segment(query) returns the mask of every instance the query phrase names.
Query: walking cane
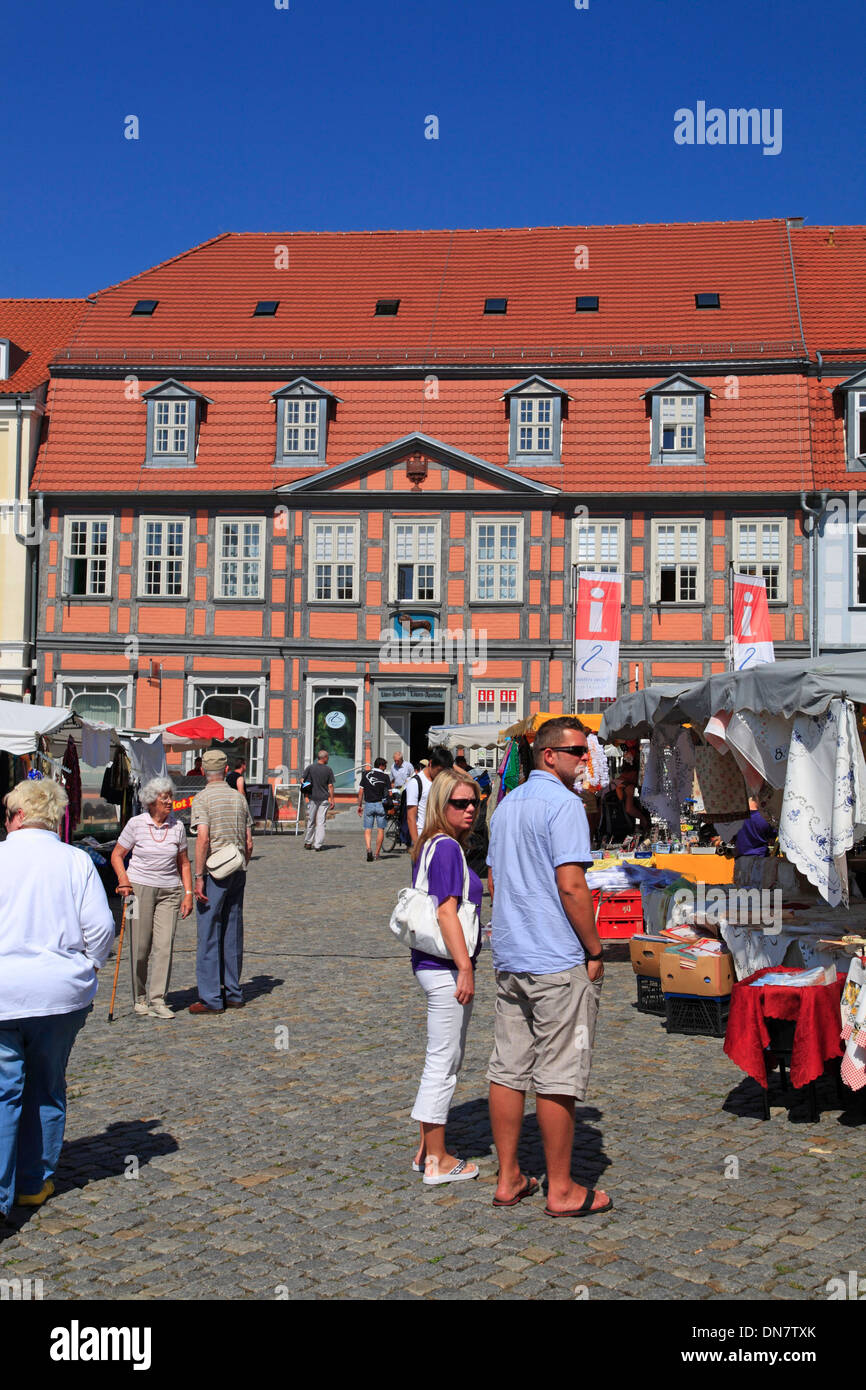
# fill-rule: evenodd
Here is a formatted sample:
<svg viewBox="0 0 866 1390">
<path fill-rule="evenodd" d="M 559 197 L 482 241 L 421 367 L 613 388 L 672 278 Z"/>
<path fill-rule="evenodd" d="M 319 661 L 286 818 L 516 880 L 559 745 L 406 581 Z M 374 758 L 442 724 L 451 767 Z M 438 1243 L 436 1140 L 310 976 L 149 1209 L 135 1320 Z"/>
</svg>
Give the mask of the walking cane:
<svg viewBox="0 0 866 1390">
<path fill-rule="evenodd" d="M 124 896 L 121 925 L 118 941 L 116 963 L 111 1000 L 108 1018 L 109 1023 L 114 1022 L 114 1008 L 119 972 L 124 933 L 126 923 L 127 907 L 130 895 L 128 894 Z"/>
</svg>

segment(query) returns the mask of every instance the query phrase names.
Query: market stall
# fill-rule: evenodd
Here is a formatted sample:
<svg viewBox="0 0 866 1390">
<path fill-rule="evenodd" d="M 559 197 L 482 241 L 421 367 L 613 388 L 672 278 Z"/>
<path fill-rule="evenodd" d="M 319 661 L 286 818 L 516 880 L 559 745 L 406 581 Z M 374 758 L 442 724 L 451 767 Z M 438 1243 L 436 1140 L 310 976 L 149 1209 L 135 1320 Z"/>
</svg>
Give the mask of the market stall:
<svg viewBox="0 0 866 1390">
<path fill-rule="evenodd" d="M 605 712 L 606 733 L 634 732 L 642 713 L 650 743 L 645 780 L 658 807 L 673 820 L 686 801 L 708 815 L 737 847 L 732 887 L 722 889 L 708 912 L 709 892 L 681 895 L 677 929 L 693 931 L 694 941 L 672 941 L 673 911 L 657 933 L 634 939 L 631 947 L 640 1000 L 660 1011 L 661 994 L 670 1031 L 725 1031 L 731 989 L 738 991 L 730 1056 L 750 1059 L 748 1069 L 766 1087 L 767 1038 L 775 1038 L 775 1050 L 785 1057 L 773 1019 L 782 1018 L 789 1025 L 788 1050 L 796 1059 L 805 1041 L 796 1039 L 797 1020 L 812 1018 L 811 993 L 801 1009 L 797 991 L 822 989 L 825 1009 L 841 969 L 842 1013 L 836 1015 L 837 1041 L 823 1050 L 823 1062 L 840 1056 L 845 1044 L 842 1077 L 852 1090 L 866 1084 L 866 903 L 849 889 L 848 853 L 866 833 L 866 766 L 862 706 L 866 701 L 866 652 L 808 661 L 769 663 L 738 672 L 724 672 L 659 697 L 656 691 L 638 708 L 630 695 Z M 678 1007 L 701 1000 L 713 1010 L 712 1027 L 671 1028 Z M 746 847 L 758 822 L 777 831 L 777 843 L 760 852 Z M 731 984 L 721 992 L 722 953 L 731 960 Z M 791 1077 L 806 1076 L 795 1062 Z M 657 972 L 656 998 L 649 984 Z"/>
</svg>

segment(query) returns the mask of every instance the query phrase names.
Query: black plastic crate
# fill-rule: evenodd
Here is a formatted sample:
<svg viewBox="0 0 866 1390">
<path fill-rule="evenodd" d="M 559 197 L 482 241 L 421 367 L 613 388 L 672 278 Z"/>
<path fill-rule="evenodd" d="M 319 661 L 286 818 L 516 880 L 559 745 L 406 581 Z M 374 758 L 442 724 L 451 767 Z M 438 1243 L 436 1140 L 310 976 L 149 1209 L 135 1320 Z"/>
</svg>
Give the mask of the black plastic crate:
<svg viewBox="0 0 866 1390">
<path fill-rule="evenodd" d="M 721 1037 L 725 1035 L 730 1006 L 730 995 L 719 997 L 665 994 L 666 1032 L 673 1033 Z"/>
<path fill-rule="evenodd" d="M 660 1016 L 666 1016 L 665 998 L 659 979 L 638 975 L 636 979 L 637 983 L 637 1011 Z"/>
</svg>

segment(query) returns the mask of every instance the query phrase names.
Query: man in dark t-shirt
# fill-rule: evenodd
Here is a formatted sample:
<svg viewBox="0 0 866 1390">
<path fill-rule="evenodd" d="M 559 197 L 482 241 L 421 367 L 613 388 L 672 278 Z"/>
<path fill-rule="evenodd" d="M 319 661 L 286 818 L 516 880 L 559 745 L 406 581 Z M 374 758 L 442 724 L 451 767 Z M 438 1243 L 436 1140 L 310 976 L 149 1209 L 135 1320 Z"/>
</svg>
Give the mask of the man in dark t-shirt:
<svg viewBox="0 0 866 1390">
<path fill-rule="evenodd" d="M 334 779 L 333 773 L 328 764 L 329 755 L 326 750 L 320 750 L 317 761 L 307 766 L 302 777 L 302 789 L 307 797 L 307 827 L 304 844 L 304 848 L 320 851 L 323 847 L 327 809 L 335 810 Z"/>
<path fill-rule="evenodd" d="M 390 779 L 386 770 L 386 760 L 380 757 L 375 760 L 373 768 L 363 774 L 358 792 L 358 815 L 363 814 L 363 824 L 366 849 L 366 862 L 373 862 L 374 856 L 372 850 L 372 830 L 375 826 L 377 830 L 377 841 L 375 858 L 379 860 L 384 839 L 385 823 L 384 797 L 390 792 Z"/>
</svg>

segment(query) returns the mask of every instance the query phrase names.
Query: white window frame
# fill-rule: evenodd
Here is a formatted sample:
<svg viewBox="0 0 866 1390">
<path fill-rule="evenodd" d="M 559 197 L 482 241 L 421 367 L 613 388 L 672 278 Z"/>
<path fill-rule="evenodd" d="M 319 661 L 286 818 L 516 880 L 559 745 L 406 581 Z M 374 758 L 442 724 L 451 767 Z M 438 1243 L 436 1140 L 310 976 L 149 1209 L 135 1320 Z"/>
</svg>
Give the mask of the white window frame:
<svg viewBox="0 0 866 1390">
<path fill-rule="evenodd" d="M 358 603 L 360 599 L 360 520 L 351 518 L 315 517 L 309 518 L 308 545 L 308 603 L 319 605 L 328 605 L 346 603 Z M 340 564 L 352 564 L 352 592 L 349 598 L 337 596 Z M 331 560 L 317 560 L 317 532 L 320 528 L 331 531 Z M 339 560 L 338 528 L 348 528 L 352 534 L 351 560 Z M 319 570 L 329 566 L 331 597 L 318 597 Z"/>
<path fill-rule="evenodd" d="M 441 601 L 441 520 L 437 518 L 393 518 L 390 523 L 389 570 L 389 596 L 391 602 L 412 603 L 437 603 Z M 433 529 L 433 597 L 417 597 L 418 585 L 418 565 L 431 563 L 414 558 L 411 562 L 413 566 L 413 596 L 405 598 L 398 598 L 398 557 L 397 552 L 398 528 L 408 528 L 416 532 L 416 538 L 413 542 L 413 555 L 417 556 L 417 532 L 420 527 L 428 527 Z"/>
<path fill-rule="evenodd" d="M 686 393 L 661 394 L 659 412 L 659 449 L 661 454 L 670 453 L 687 453 L 692 454 L 698 452 L 699 444 L 697 437 L 697 396 Z M 664 444 L 664 433 L 666 427 L 674 429 L 675 442 L 669 446 Z M 665 410 L 672 403 L 674 407 L 673 413 L 666 417 Z M 684 441 L 684 431 L 690 431 L 688 442 Z M 684 409 L 688 401 L 689 410 Z"/>
<path fill-rule="evenodd" d="M 503 681 L 492 682 L 471 683 L 470 695 L 471 722 L 475 724 L 489 723 L 493 726 L 508 727 L 523 717 L 524 687 L 522 682 L 507 683 Z M 467 758 L 471 766 L 483 766 L 494 770 L 502 756 L 499 750 L 473 747 L 467 750 Z M 504 715 L 501 697 L 503 692 L 510 690 L 516 694 L 513 710 L 509 707 Z M 495 697 L 492 703 L 487 702 L 482 710 L 480 696 L 485 692 L 492 692 Z"/>
<path fill-rule="evenodd" d="M 64 517 L 64 538 L 61 571 L 61 597 L 110 599 L 112 595 L 112 580 L 114 571 L 113 546 L 114 518 L 109 515 L 85 514 L 75 514 Z M 69 565 L 73 560 L 86 560 L 87 574 L 85 589 L 83 593 L 72 593 L 67 587 Z M 80 556 L 72 556 L 71 551 L 72 525 L 82 523 L 87 524 L 86 553 Z M 93 524 L 107 524 L 105 555 L 92 555 L 92 529 Z M 92 563 L 105 560 L 105 586 L 104 590 L 94 589 L 92 581 L 93 574 Z"/>
<path fill-rule="evenodd" d="M 261 517 L 241 516 L 217 517 L 215 533 L 214 582 L 214 599 L 221 602 L 249 602 L 263 599 L 264 594 L 264 575 L 267 537 L 265 519 Z M 235 525 L 241 528 L 247 525 L 256 526 L 259 531 L 258 583 L 256 592 L 247 594 L 240 592 L 233 595 L 226 592 L 223 565 L 233 563 L 242 566 L 245 561 L 240 551 L 242 544 L 243 530 L 239 529 L 239 554 L 235 559 L 223 555 L 223 540 L 226 529 Z M 242 570 L 238 570 L 239 589 L 242 589 Z"/>
<path fill-rule="evenodd" d="M 138 597 L 147 600 L 161 598 L 178 599 L 187 597 L 189 549 L 189 517 L 179 516 L 142 515 L 139 519 Z M 168 593 L 165 580 L 166 568 L 170 558 L 178 558 L 164 555 L 147 556 L 147 527 L 156 524 L 161 526 L 181 524 L 182 530 L 182 552 L 180 557 L 180 590 L 175 593 Z M 148 560 L 154 560 L 159 564 L 160 588 L 158 592 L 148 594 L 146 574 Z M 163 546 L 165 542 L 165 533 L 163 532 Z"/>
<path fill-rule="evenodd" d="M 572 561 L 580 573 L 593 572 L 618 573 L 625 576 L 625 519 L 600 517 L 591 521 L 587 520 L 575 519 L 572 524 Z M 600 543 L 600 528 L 605 528 L 616 535 L 616 562 L 602 558 L 603 547 Z M 581 559 L 581 535 L 593 534 L 592 550 L 594 559 Z"/>
<path fill-rule="evenodd" d="M 189 453 L 189 431 L 192 425 L 191 408 L 195 403 L 187 398 L 166 397 L 156 399 L 154 403 L 152 453 L 155 460 L 181 456 L 185 458 Z M 165 434 L 165 447 L 160 447 L 160 435 Z M 160 416 L 163 409 L 166 413 L 166 419 L 161 421 Z M 181 444 L 178 443 L 178 435 L 182 435 Z"/>
<path fill-rule="evenodd" d="M 267 683 L 265 676 L 256 679 L 222 682 L 204 678 L 188 681 L 186 693 L 186 718 L 200 717 L 208 697 L 230 698 L 238 695 L 250 700 L 252 714 L 251 723 L 255 726 L 266 728 Z M 266 780 L 267 765 L 265 759 L 267 734 L 261 737 L 250 740 L 248 767 L 245 776 L 245 782 L 260 783 Z M 193 751 L 185 755 L 186 772 L 190 771 L 198 754 Z"/>
<path fill-rule="evenodd" d="M 857 609 L 866 608 L 866 584 L 864 584 L 864 599 L 858 599 L 858 558 L 863 555 L 866 564 L 866 519 L 859 521 L 855 519 L 850 527 L 852 544 L 851 549 L 851 607 Z"/>
<path fill-rule="evenodd" d="M 55 702 L 61 707 L 68 707 L 76 696 L 91 694 L 110 694 L 118 699 L 120 707 L 120 719 L 119 728 L 129 728 L 135 726 L 132 714 L 132 701 L 135 676 L 104 679 L 98 676 L 90 677 L 71 677 L 59 674 L 55 681 Z"/>
<path fill-rule="evenodd" d="M 357 779 L 364 768 L 364 677 L 356 678 L 340 675 L 329 678 L 318 676 L 312 677 L 306 676 L 304 722 L 304 760 L 298 770 L 300 774 L 309 763 L 315 761 L 318 749 L 314 748 L 314 715 L 317 699 L 332 690 L 343 688 L 343 698 L 354 699 L 356 705 L 355 738 L 355 791 L 357 787 Z"/>
<path fill-rule="evenodd" d="M 556 413 L 554 409 L 554 398 L 550 396 L 528 394 L 515 397 L 513 407 L 516 411 L 516 451 L 520 454 L 536 454 L 540 456 L 548 456 L 553 454 L 555 445 L 554 432 L 556 425 Z"/>
<path fill-rule="evenodd" d="M 741 517 L 733 519 L 733 558 L 736 571 L 740 573 L 753 574 L 757 577 L 763 577 L 763 567 L 775 564 L 777 569 L 777 594 L 770 598 L 769 587 L 767 595 L 769 604 L 785 604 L 787 600 L 787 577 L 788 571 L 787 548 L 787 519 L 783 517 Z M 758 550 L 762 548 L 763 527 L 777 526 L 779 530 L 779 557 L 777 562 L 759 558 L 755 561 L 747 560 L 743 554 L 742 537 L 742 528 L 748 526 L 756 526 L 758 530 L 756 540 Z"/>
<path fill-rule="evenodd" d="M 284 457 L 317 455 L 319 451 L 319 435 L 321 411 L 321 397 L 289 396 L 284 401 L 283 452 Z M 298 416 L 297 422 L 290 418 L 296 409 Z"/>
<path fill-rule="evenodd" d="M 705 601 L 705 522 L 704 518 L 690 518 L 681 520 L 676 518 L 660 518 L 651 521 L 652 565 L 652 580 L 651 603 L 656 604 L 663 603 L 667 606 L 702 606 Z M 661 588 L 660 576 L 661 564 L 659 553 L 659 543 L 660 529 L 669 527 L 675 528 L 676 570 L 677 598 L 662 600 L 660 596 Z M 697 595 L 693 598 L 680 598 L 681 569 L 692 565 L 691 560 L 681 560 L 681 534 L 684 527 L 697 528 L 697 548 L 695 586 Z"/>
<path fill-rule="evenodd" d="M 523 564 L 524 530 L 524 521 L 522 517 L 483 517 L 472 518 L 470 602 L 488 605 L 522 605 L 524 592 L 524 568 Z M 480 570 L 482 562 L 480 556 L 480 529 L 489 526 L 495 527 L 494 550 L 498 552 L 500 545 L 500 528 L 505 526 L 516 527 L 516 557 L 514 561 L 497 558 L 483 561 L 484 565 L 492 565 L 494 569 L 494 586 L 499 589 L 500 572 L 503 566 L 512 564 L 516 565 L 515 597 L 482 597 L 479 592 Z"/>
</svg>

